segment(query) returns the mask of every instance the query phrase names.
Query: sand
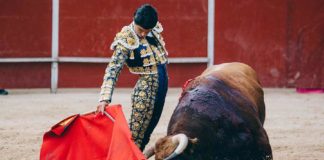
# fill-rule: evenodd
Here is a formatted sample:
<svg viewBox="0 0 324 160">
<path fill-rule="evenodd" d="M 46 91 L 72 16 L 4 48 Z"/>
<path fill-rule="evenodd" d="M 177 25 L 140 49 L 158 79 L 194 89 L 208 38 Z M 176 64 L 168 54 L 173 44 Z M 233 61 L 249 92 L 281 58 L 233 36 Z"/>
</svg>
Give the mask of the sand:
<svg viewBox="0 0 324 160">
<path fill-rule="evenodd" d="M 95 110 L 97 104 L 99 89 L 59 89 L 57 94 L 50 94 L 49 89 L 30 89 L 28 90 L 12 89 L 9 96 L 0 96 L 0 160 L 32 160 L 39 159 L 39 154 L 44 132 L 48 131 L 50 127 L 69 115 L 80 113 L 86 113 Z M 268 133 L 273 151 L 274 159 L 279 160 L 320 160 L 324 159 L 324 94 L 298 94 L 292 89 L 265 89 L 266 116 L 265 127 Z M 152 135 L 151 140 L 148 146 L 153 145 L 157 138 L 165 135 L 169 119 L 177 103 L 181 90 L 180 88 L 171 88 L 168 93 L 165 107 L 163 111 L 162 117 Z M 116 89 L 112 103 L 124 105 L 123 109 L 127 120 L 130 115 L 130 94 L 133 89 L 125 89 Z"/>
</svg>

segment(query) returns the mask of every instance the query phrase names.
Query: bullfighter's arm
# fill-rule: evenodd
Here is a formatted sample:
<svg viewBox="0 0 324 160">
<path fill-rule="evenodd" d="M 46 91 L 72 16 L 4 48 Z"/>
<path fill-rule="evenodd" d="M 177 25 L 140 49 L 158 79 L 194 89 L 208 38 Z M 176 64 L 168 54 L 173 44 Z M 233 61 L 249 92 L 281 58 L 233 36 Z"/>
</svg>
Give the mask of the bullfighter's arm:
<svg viewBox="0 0 324 160">
<path fill-rule="evenodd" d="M 124 47 L 121 45 L 117 45 L 111 58 L 111 62 L 108 65 L 105 71 L 105 76 L 104 74 L 103 82 L 101 88 L 100 96 L 99 101 L 100 102 L 104 101 L 111 102 L 114 89 L 116 83 L 118 79 L 118 77 L 128 57 L 129 50 Z"/>
</svg>

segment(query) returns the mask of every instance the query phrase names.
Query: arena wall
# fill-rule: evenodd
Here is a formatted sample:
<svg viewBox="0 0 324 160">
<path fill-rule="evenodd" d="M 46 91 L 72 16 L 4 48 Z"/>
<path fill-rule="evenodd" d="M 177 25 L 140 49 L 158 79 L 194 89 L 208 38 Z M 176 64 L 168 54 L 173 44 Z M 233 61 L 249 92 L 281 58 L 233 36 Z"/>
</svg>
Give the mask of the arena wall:
<svg viewBox="0 0 324 160">
<path fill-rule="evenodd" d="M 163 34 L 169 53 L 169 58 L 189 58 L 196 59 L 203 58 L 203 61 L 185 61 L 177 60 L 169 65 L 170 87 L 180 87 L 186 80 L 194 77 L 199 74 L 207 67 L 208 55 L 208 3 L 213 1 L 215 5 L 214 24 L 214 64 L 235 61 L 243 62 L 252 66 L 258 73 L 263 87 L 301 87 L 312 88 L 324 87 L 324 71 L 323 67 L 324 55 L 324 5 L 323 1 L 287 0 L 262 1 L 258 0 L 241 1 L 231 0 L 225 1 L 217 0 L 167 0 L 162 1 L 146 0 L 133 1 L 127 0 L 114 1 L 100 0 L 93 1 L 79 0 L 59 1 L 58 59 L 52 59 L 52 0 L 11 0 L 0 2 L 0 88 L 51 88 L 52 64 L 53 60 L 58 62 L 58 79 L 57 84 L 59 88 L 82 87 L 100 87 L 105 69 L 109 61 L 89 62 L 72 61 L 71 58 L 109 58 L 112 54 L 109 46 L 117 32 L 124 26 L 131 22 L 134 11 L 140 4 L 147 3 L 153 4 L 159 12 L 160 20 L 164 28 Z M 120 87 L 133 87 L 137 76 L 129 73 L 125 66 L 117 84 Z M 16 58 L 42 58 L 36 61 L 15 61 Z"/>
</svg>

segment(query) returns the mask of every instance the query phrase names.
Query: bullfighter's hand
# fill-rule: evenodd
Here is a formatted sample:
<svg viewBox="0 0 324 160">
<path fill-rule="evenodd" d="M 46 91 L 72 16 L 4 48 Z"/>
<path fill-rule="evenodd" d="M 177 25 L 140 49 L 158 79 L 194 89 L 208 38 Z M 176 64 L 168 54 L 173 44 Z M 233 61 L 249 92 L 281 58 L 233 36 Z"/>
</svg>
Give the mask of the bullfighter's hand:
<svg viewBox="0 0 324 160">
<path fill-rule="evenodd" d="M 105 107 L 109 105 L 109 102 L 105 101 L 101 101 L 97 107 L 96 113 L 101 113 L 102 115 L 105 109 Z"/>
</svg>

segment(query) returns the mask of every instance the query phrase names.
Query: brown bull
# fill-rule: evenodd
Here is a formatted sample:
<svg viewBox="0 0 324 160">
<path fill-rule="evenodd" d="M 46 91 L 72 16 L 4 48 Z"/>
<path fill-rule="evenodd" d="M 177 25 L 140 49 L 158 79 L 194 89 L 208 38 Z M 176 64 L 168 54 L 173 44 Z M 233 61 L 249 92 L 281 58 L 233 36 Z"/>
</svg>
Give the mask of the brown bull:
<svg viewBox="0 0 324 160">
<path fill-rule="evenodd" d="M 169 123 L 166 137 L 161 138 L 156 142 L 155 146 L 147 150 L 145 154 L 149 157 L 155 154 L 155 159 L 162 160 L 162 159 L 201 160 L 263 160 L 272 159 L 272 153 L 267 134 L 263 127 L 265 116 L 265 108 L 263 92 L 255 72 L 252 68 L 247 65 L 240 63 L 225 63 L 227 64 L 216 65 L 206 70 L 199 76 L 190 82 L 185 87 Z"/>
</svg>

